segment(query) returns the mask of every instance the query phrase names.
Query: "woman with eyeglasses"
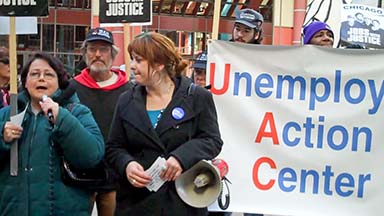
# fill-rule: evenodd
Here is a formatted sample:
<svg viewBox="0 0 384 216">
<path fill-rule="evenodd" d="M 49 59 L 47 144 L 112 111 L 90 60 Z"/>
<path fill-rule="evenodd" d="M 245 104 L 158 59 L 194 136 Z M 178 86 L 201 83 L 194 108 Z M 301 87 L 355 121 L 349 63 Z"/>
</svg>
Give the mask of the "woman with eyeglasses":
<svg viewBox="0 0 384 216">
<path fill-rule="evenodd" d="M 90 192 L 82 188 L 68 186 L 63 183 L 60 173 L 60 155 L 64 156 L 73 167 L 81 169 L 95 166 L 104 157 L 104 142 L 100 131 L 89 109 L 79 103 L 77 95 L 67 89 L 69 76 L 64 70 L 63 64 L 56 58 L 43 53 L 36 53 L 21 71 L 21 79 L 23 90 L 18 96 L 18 113 L 23 113 L 23 120 L 20 126 L 10 121 L 10 106 L 2 108 L 0 112 L 0 165 L 0 216 L 37 215 L 70 215 L 83 216 L 90 215 Z M 10 145 L 14 140 L 18 140 L 18 176 L 10 176 Z M 48 118 L 48 113 L 52 114 L 53 118 Z M 42 100 L 43 96 L 47 99 Z M 58 151 L 63 152 L 59 155 Z"/>
</svg>

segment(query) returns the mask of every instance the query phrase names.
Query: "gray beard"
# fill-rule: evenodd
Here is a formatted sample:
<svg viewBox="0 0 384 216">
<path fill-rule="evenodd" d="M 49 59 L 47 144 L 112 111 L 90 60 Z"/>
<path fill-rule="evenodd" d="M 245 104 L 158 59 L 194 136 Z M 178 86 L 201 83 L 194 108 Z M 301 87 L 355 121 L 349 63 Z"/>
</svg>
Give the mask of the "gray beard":
<svg viewBox="0 0 384 216">
<path fill-rule="evenodd" d="M 96 73 L 105 73 L 109 71 L 107 67 L 105 66 L 99 66 L 91 65 L 90 70 L 91 72 Z"/>
</svg>

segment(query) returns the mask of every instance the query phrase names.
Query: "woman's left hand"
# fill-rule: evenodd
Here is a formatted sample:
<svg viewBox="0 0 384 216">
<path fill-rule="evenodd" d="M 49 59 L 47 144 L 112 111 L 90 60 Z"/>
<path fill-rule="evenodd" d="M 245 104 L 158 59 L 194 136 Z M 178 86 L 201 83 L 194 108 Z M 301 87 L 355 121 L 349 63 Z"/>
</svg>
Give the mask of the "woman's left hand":
<svg viewBox="0 0 384 216">
<path fill-rule="evenodd" d="M 3 139 L 6 143 L 10 143 L 11 142 L 15 139 L 19 139 L 20 138 L 22 134 L 23 128 L 9 121 L 5 123 L 3 130 Z"/>
<path fill-rule="evenodd" d="M 49 115 L 48 114 L 49 109 L 51 111 L 53 115 L 53 119 L 51 120 L 53 124 L 54 124 L 59 111 L 59 104 L 54 101 L 49 97 L 43 101 L 40 101 L 39 103 L 42 109 L 45 114 L 45 115 Z"/>
<path fill-rule="evenodd" d="M 179 162 L 175 157 L 172 156 L 168 158 L 166 162 L 166 167 L 167 167 L 162 173 L 160 177 L 164 180 L 169 181 L 175 181 L 177 177 L 181 174 L 183 170 Z"/>
</svg>

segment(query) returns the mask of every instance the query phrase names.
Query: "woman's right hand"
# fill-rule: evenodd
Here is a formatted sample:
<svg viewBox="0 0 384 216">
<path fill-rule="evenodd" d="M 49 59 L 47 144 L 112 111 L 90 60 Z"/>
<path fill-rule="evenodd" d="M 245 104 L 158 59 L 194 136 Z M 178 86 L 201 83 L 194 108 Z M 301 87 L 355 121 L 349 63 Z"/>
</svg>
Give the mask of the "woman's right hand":
<svg viewBox="0 0 384 216">
<path fill-rule="evenodd" d="M 18 139 L 20 138 L 23 130 L 23 128 L 9 121 L 5 123 L 3 130 L 3 140 L 7 143 L 11 143 L 13 140 Z"/>
<path fill-rule="evenodd" d="M 151 177 L 146 173 L 145 172 L 143 168 L 139 163 L 135 161 L 130 161 L 126 167 L 126 175 L 128 180 L 134 187 L 141 188 L 145 187 L 151 181 Z"/>
</svg>

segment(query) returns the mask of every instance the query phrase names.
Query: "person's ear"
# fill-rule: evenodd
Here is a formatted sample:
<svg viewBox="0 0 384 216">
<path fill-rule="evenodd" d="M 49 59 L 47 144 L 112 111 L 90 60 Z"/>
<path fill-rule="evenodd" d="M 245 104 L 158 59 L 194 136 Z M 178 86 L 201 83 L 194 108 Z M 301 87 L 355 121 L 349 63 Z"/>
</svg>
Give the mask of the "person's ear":
<svg viewBox="0 0 384 216">
<path fill-rule="evenodd" d="M 25 89 L 28 89 L 29 86 L 28 85 L 27 79 L 24 86 Z"/>
<path fill-rule="evenodd" d="M 157 71 L 162 71 L 164 69 L 164 65 L 162 64 L 156 64 L 154 68 L 156 72 Z"/>
<path fill-rule="evenodd" d="M 258 41 L 257 40 L 259 39 L 260 35 L 260 31 L 258 31 L 254 29 L 255 33 L 254 34 L 254 40 Z"/>
</svg>

